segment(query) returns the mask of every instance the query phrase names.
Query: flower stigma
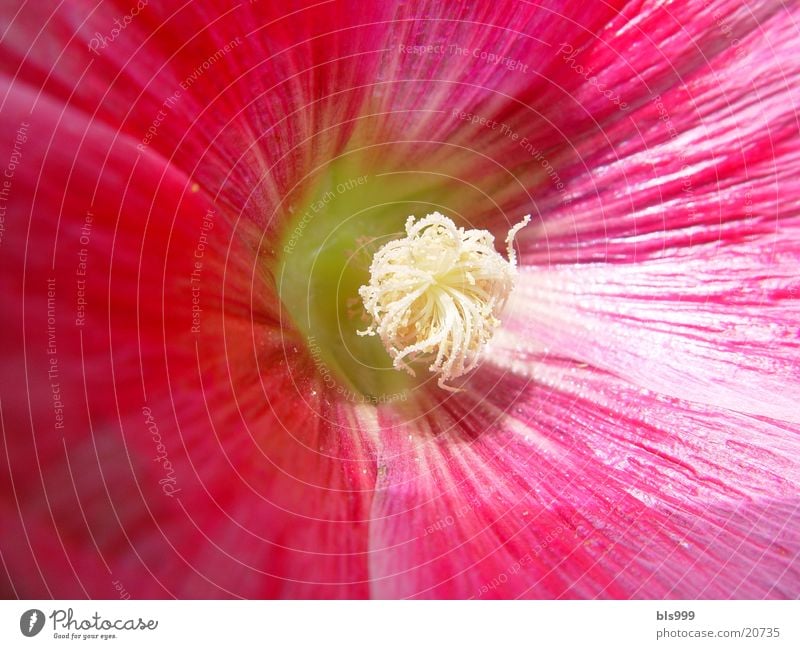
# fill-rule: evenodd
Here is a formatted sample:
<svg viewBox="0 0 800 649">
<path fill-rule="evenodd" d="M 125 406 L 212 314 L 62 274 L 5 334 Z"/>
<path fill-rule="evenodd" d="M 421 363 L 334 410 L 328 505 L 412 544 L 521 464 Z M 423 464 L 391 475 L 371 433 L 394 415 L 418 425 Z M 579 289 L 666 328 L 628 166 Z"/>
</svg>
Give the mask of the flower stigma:
<svg viewBox="0 0 800 649">
<path fill-rule="evenodd" d="M 516 255 L 513 248 L 514 237 L 530 220 L 530 214 L 510 230 L 506 238 L 508 261 L 494 249 L 494 236 L 486 230 L 458 228 L 450 218 L 435 212 L 415 222 L 415 216 L 409 216 L 405 226 L 406 237 L 385 243 L 375 254 L 370 267 L 370 282 L 358 290 L 372 323 L 366 330 L 356 332 L 361 336 L 378 335 L 393 361 L 393 368 L 416 375 L 409 362 L 429 362 L 428 371 L 439 375 L 438 386 L 449 391 L 459 391 L 446 383 L 471 371 L 478 365 L 487 344 L 500 324 L 499 316 L 513 287 L 516 274 Z"/>
</svg>

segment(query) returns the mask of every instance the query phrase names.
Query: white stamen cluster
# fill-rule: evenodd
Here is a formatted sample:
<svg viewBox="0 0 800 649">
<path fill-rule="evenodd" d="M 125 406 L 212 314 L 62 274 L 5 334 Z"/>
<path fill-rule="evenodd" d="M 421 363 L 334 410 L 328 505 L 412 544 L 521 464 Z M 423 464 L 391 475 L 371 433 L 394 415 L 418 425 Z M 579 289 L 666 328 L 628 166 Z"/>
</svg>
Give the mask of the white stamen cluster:
<svg viewBox="0 0 800 649">
<path fill-rule="evenodd" d="M 499 315 L 512 289 L 516 272 L 516 256 L 512 247 L 515 234 L 530 221 L 530 214 L 510 230 L 506 240 L 509 260 L 505 260 L 494 248 L 494 237 L 488 231 L 459 228 L 448 218 L 436 212 L 416 221 L 411 215 L 406 222 L 406 237 L 386 244 L 376 252 L 370 267 L 370 283 L 358 289 L 366 310 L 372 319 L 372 324 L 358 335 L 379 335 L 393 361 L 394 368 L 415 374 L 407 362 L 430 362 L 429 371 L 439 375 L 438 386 L 454 391 L 446 382 L 469 372 L 477 366 L 485 346 L 500 323 Z"/>
</svg>

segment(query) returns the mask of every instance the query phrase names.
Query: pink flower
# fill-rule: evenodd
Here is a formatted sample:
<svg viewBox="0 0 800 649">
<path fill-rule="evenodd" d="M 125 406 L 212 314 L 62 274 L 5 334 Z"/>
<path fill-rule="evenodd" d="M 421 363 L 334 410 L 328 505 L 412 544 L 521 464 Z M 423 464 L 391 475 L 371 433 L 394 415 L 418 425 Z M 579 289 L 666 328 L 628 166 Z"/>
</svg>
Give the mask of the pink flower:
<svg viewBox="0 0 800 649">
<path fill-rule="evenodd" d="M 3 368 L 0 389 L 0 540 L 7 597 L 312 597 L 755 598 L 800 596 L 799 463 L 800 191 L 798 9 L 771 2 L 566 3 L 307 2 L 287 10 L 279 3 L 92 3 L 75 0 L 52 11 L 32 2 L 3 10 L 0 232 Z M 438 211 L 502 239 L 529 212 L 534 220 L 517 235 L 520 274 L 483 363 L 445 392 L 424 370 L 414 378 L 394 370 L 380 340 L 355 333 L 366 326 L 358 291 L 377 246 L 401 235 L 406 218 Z"/>
</svg>

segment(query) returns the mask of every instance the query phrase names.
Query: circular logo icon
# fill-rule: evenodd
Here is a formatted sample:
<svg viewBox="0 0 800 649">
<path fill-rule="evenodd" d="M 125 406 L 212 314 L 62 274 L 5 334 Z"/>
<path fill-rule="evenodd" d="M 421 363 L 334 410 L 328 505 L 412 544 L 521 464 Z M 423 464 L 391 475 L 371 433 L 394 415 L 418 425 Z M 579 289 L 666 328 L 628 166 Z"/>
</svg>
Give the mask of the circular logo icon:
<svg viewBox="0 0 800 649">
<path fill-rule="evenodd" d="M 45 622 L 45 617 L 43 611 L 36 609 L 31 609 L 22 613 L 20 620 L 20 629 L 23 635 L 27 637 L 32 637 L 38 634 L 44 626 Z"/>
</svg>

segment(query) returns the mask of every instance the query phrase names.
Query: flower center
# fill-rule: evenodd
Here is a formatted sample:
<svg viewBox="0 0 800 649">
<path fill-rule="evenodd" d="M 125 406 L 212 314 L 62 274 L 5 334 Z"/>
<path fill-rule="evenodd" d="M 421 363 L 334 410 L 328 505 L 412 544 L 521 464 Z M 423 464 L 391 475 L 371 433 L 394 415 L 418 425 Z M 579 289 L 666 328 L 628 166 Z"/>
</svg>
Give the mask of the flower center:
<svg viewBox="0 0 800 649">
<path fill-rule="evenodd" d="M 509 260 L 505 260 L 494 248 L 494 238 L 488 231 L 457 228 L 454 222 L 437 211 L 415 222 L 413 215 L 406 220 L 406 238 L 389 242 L 376 252 L 370 268 L 370 282 L 358 289 L 366 310 L 372 319 L 372 324 L 358 335 L 378 335 L 392 359 L 394 368 L 416 375 L 409 362 L 427 362 L 429 371 L 440 376 L 437 384 L 444 389 L 456 391 L 446 383 L 473 370 L 480 361 L 485 347 L 500 323 L 499 316 L 514 284 L 517 263 L 512 244 L 516 233 L 530 221 L 530 214 L 510 230 L 506 240 Z"/>
</svg>

